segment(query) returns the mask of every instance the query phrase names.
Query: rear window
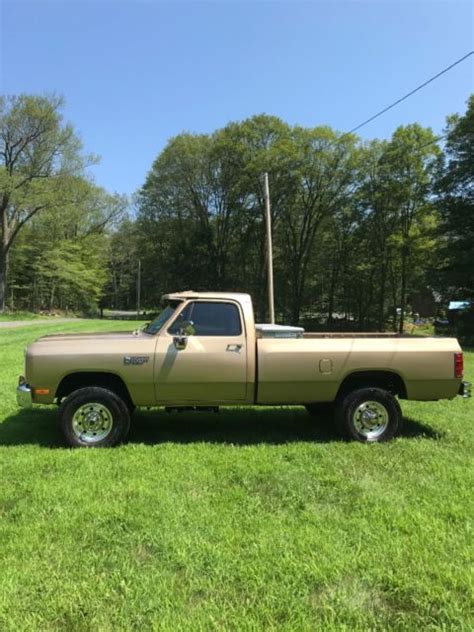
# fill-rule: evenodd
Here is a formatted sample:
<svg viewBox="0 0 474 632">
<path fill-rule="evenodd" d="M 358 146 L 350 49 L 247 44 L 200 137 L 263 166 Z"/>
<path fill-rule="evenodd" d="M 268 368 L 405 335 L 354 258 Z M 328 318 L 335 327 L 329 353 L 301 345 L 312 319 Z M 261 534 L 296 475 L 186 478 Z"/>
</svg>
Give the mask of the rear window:
<svg viewBox="0 0 474 632">
<path fill-rule="evenodd" d="M 242 332 L 241 322 L 238 308 L 236 305 L 228 303 L 208 302 L 194 302 L 187 305 L 175 321 L 167 331 L 171 334 L 177 334 L 184 321 L 190 321 L 193 323 L 194 335 L 201 336 L 239 336 Z"/>
</svg>

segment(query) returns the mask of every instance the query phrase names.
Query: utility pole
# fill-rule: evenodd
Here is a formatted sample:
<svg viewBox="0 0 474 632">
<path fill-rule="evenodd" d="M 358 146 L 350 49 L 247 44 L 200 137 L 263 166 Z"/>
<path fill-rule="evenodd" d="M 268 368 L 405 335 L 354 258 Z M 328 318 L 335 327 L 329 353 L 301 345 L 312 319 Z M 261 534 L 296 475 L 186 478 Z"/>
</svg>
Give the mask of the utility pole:
<svg viewBox="0 0 474 632">
<path fill-rule="evenodd" d="M 141 289 L 141 259 L 138 259 L 137 281 L 137 318 L 139 318 L 140 314 Z"/>
<path fill-rule="evenodd" d="M 274 297 L 273 280 L 273 264 L 272 241 L 271 215 L 270 212 L 270 198 L 268 173 L 264 172 L 264 187 L 265 209 L 266 234 L 267 256 L 267 271 L 268 293 L 269 315 L 271 324 L 275 323 Z"/>
</svg>

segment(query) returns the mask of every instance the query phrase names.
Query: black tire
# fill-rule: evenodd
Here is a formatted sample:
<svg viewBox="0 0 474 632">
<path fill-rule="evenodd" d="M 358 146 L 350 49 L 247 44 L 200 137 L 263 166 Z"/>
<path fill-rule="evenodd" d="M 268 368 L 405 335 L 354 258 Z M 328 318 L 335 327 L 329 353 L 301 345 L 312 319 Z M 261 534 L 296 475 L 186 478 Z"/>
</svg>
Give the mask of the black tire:
<svg viewBox="0 0 474 632">
<path fill-rule="evenodd" d="M 402 426 L 402 413 L 398 400 L 390 392 L 375 387 L 373 388 L 362 388 L 351 392 L 342 397 L 337 403 L 335 416 L 338 429 L 344 438 L 367 443 L 387 441 L 399 434 Z"/>
<path fill-rule="evenodd" d="M 322 402 L 318 403 L 313 403 L 305 405 L 307 412 L 312 416 L 318 418 L 326 418 L 333 417 L 335 407 L 334 402 Z"/>
<path fill-rule="evenodd" d="M 118 395 L 111 391 L 100 387 L 87 387 L 76 390 L 64 400 L 59 409 L 59 426 L 62 434 L 67 444 L 72 447 L 112 447 L 124 441 L 128 433 L 130 425 L 130 413 L 127 405 Z"/>
</svg>

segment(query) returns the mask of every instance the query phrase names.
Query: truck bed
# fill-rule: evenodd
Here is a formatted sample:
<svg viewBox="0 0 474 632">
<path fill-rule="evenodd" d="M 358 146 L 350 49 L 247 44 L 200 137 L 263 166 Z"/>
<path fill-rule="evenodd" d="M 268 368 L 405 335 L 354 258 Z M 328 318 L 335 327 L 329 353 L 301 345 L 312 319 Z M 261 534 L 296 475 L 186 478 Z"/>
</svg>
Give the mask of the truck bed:
<svg viewBox="0 0 474 632">
<path fill-rule="evenodd" d="M 449 399 L 455 397 L 459 388 L 459 381 L 454 378 L 454 354 L 461 350 L 455 339 L 402 335 L 394 333 L 308 333 L 297 339 L 257 339 L 258 392 L 257 403 L 300 403 L 333 401 L 343 381 L 349 376 L 356 373 L 391 373 L 402 379 L 408 398 L 418 400 Z"/>
</svg>

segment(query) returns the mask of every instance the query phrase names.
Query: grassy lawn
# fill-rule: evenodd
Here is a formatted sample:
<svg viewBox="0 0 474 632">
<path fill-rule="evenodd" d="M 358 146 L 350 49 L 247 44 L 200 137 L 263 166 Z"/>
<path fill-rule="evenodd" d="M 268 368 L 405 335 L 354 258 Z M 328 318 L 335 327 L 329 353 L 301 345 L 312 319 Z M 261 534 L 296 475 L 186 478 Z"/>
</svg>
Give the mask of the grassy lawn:
<svg viewBox="0 0 474 632">
<path fill-rule="evenodd" d="M 128 444 L 116 449 L 91 451 L 63 449 L 58 441 L 54 407 L 19 412 L 15 400 L 16 379 L 22 371 L 24 346 L 52 327 L 34 325 L 0 332 L 0 481 L 0 630 L 365 630 L 370 629 L 469 630 L 473 628 L 472 556 L 474 403 L 462 401 L 402 404 L 407 421 L 404 436 L 389 444 L 369 446 L 339 442 L 326 423 L 313 421 L 302 408 L 226 410 L 217 415 L 137 412 Z M 58 325 L 58 331 L 134 328 L 136 323 L 90 321 Z M 474 382 L 474 353 L 466 356 L 467 378 Z"/>
</svg>

